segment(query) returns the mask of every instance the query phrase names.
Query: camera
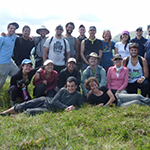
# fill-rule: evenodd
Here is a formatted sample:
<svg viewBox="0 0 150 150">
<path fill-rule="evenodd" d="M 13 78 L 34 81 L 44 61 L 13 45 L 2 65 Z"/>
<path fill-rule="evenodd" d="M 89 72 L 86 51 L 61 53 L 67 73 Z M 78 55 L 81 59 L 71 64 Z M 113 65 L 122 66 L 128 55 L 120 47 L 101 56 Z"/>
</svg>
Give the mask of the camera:
<svg viewBox="0 0 150 150">
<path fill-rule="evenodd" d="M 17 87 L 18 85 L 21 89 L 23 82 L 25 85 L 25 80 L 23 79 L 17 81 Z"/>
</svg>

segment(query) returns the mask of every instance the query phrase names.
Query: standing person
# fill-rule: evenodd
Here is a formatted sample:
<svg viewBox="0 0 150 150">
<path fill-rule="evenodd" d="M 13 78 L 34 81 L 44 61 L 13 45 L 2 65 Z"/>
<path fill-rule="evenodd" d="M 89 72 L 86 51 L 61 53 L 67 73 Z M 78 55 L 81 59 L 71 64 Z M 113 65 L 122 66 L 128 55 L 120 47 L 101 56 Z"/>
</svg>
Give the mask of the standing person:
<svg viewBox="0 0 150 150">
<path fill-rule="evenodd" d="M 84 98 L 88 98 L 88 97 L 91 93 L 91 91 L 87 90 L 84 85 L 86 79 L 88 79 L 90 77 L 95 76 L 97 79 L 99 83 L 99 87 L 106 86 L 107 82 L 106 77 L 106 73 L 105 69 L 104 69 L 100 66 L 98 65 L 100 58 L 95 52 L 91 52 L 93 53 L 90 53 L 90 55 L 87 55 L 87 60 L 89 63 L 90 64 L 83 72 L 81 83 L 81 85 L 83 92 Z M 86 99 L 85 100 L 86 102 Z"/>
<path fill-rule="evenodd" d="M 35 86 L 34 91 L 34 93 L 33 91 L 35 97 L 37 98 L 38 97 L 43 96 L 45 95 L 51 97 L 55 97 L 53 96 L 57 93 L 56 92 L 54 89 L 57 85 L 58 77 L 58 73 L 54 70 L 53 69 L 53 61 L 48 59 L 48 60 L 45 61 L 43 65 L 44 65 L 44 70 L 40 72 L 37 73 L 39 73 L 39 77 L 37 79 L 36 75 L 33 80 L 33 85 Z"/>
<path fill-rule="evenodd" d="M 89 38 L 86 39 L 82 41 L 81 46 L 81 56 L 83 60 L 82 69 L 83 72 L 89 64 L 90 63 L 86 60 L 86 56 L 90 54 L 91 52 L 95 52 L 101 59 L 102 55 L 102 51 L 103 53 L 102 48 L 102 41 L 98 39 L 95 37 L 96 31 L 96 27 L 94 26 L 90 26 L 89 29 Z"/>
<path fill-rule="evenodd" d="M 87 38 L 85 35 L 86 30 L 84 25 L 80 25 L 79 28 L 79 34 L 81 34 L 77 37 L 79 49 L 79 53 L 78 56 L 79 54 L 78 58 L 77 67 L 78 70 L 82 70 L 82 65 L 83 61 L 81 55 L 80 56 L 81 50 L 81 42 Z"/>
<path fill-rule="evenodd" d="M 32 69 L 32 64 L 31 60 L 27 59 L 24 59 L 21 64 L 21 68 L 17 73 L 12 76 L 10 83 L 9 94 L 10 94 L 12 106 L 13 106 L 17 103 L 16 102 L 17 97 L 20 97 L 22 101 L 25 100 L 30 100 L 31 98 L 29 94 L 27 86 L 29 85 L 31 80 L 35 73 L 36 73 L 37 69 Z M 25 90 L 27 95 L 26 99 L 23 94 L 23 90 Z"/>
<path fill-rule="evenodd" d="M 77 82 L 75 77 L 69 77 L 67 80 L 67 88 L 63 88 L 59 90 L 57 94 L 55 95 L 53 99 L 49 97 L 41 97 L 30 100 L 30 101 L 19 104 L 17 104 L 13 107 L 1 113 L 0 114 L 2 116 L 6 116 L 7 114 L 23 112 L 26 114 L 33 115 L 39 114 L 43 112 L 50 111 L 57 111 L 62 110 L 69 111 L 74 110 L 81 107 L 83 103 L 83 99 L 81 93 L 77 91 L 76 90 L 77 86 Z"/>
<path fill-rule="evenodd" d="M 120 37 L 120 41 L 122 42 L 117 42 L 115 45 L 115 54 L 119 54 L 117 53 L 121 54 L 121 55 L 123 59 L 128 56 L 130 56 L 129 49 L 130 36 L 128 31 L 124 30 L 126 31 L 123 31 Z"/>
<path fill-rule="evenodd" d="M 147 79 L 149 75 L 148 66 L 146 59 L 140 56 L 138 56 L 139 45 L 136 43 L 132 43 L 129 45 L 130 55 L 130 56 L 123 59 L 123 65 L 127 67 L 129 71 L 129 76 L 127 90 L 128 93 L 137 93 L 137 89 L 140 88 L 141 90 L 141 95 L 145 97 L 148 93 L 149 89 L 149 83 Z"/>
<path fill-rule="evenodd" d="M 35 68 L 38 67 L 42 66 L 43 64 L 43 56 L 44 46 L 43 46 L 45 42 L 48 37 L 45 36 L 48 34 L 49 34 L 49 30 L 43 25 L 41 27 L 36 30 L 36 33 L 40 35 L 40 36 L 37 37 L 33 36 L 33 38 L 35 46 L 35 54 L 34 52 L 35 60 Z"/>
<path fill-rule="evenodd" d="M 148 25 L 147 28 L 148 36 L 147 34 L 146 39 L 150 39 L 150 25 Z"/>
<path fill-rule="evenodd" d="M 103 52 L 100 64 L 101 64 L 101 65 L 106 71 L 107 73 L 108 68 L 112 66 L 113 66 L 113 62 L 111 60 L 113 57 L 113 51 L 111 50 L 115 49 L 114 45 L 116 44 L 112 41 L 111 40 L 112 38 L 110 30 L 104 30 L 103 34 L 102 36 L 104 40 L 102 40 L 103 48 Z"/>
<path fill-rule="evenodd" d="M 0 36 L 0 89 L 1 89 L 6 80 L 7 76 L 9 75 L 11 76 L 15 74 L 19 69 L 12 61 L 11 59 L 13 52 L 14 47 L 17 36 L 15 34 L 16 29 L 20 28 L 19 27 L 19 25 L 15 22 L 11 22 L 13 23 L 9 23 L 7 27 L 7 31 L 8 31 L 5 38 L 5 36 Z"/>
<path fill-rule="evenodd" d="M 76 59 L 78 63 L 79 49 L 78 44 L 78 40 L 74 37 L 71 35 L 75 27 L 74 23 L 72 22 L 68 22 L 70 23 L 67 23 L 65 27 L 66 27 L 66 33 L 64 37 L 69 43 L 70 47 L 70 57 L 72 57 L 76 58 Z"/>
<path fill-rule="evenodd" d="M 142 27 L 138 27 L 135 32 L 136 32 L 136 37 L 129 42 L 138 43 L 139 45 L 139 50 L 138 55 L 142 56 L 143 57 L 144 57 L 145 51 L 145 46 L 144 46 L 147 40 L 148 39 L 146 39 L 142 36 L 143 32 L 143 31 Z"/>
<path fill-rule="evenodd" d="M 47 61 L 46 60 L 48 56 L 48 59 L 52 60 L 54 64 L 54 70 L 58 72 L 58 73 L 63 69 L 65 68 L 65 65 L 67 61 L 70 57 L 70 49 L 69 44 L 67 40 L 63 38 L 62 34 L 64 30 L 63 31 L 63 27 L 62 25 L 58 25 L 55 30 L 56 33 L 55 36 L 47 39 L 44 44 L 43 61 Z"/>
<path fill-rule="evenodd" d="M 111 90 L 114 95 L 119 92 L 123 90 L 127 87 L 128 83 L 128 68 L 123 66 L 122 65 L 122 60 L 123 60 L 120 54 L 115 54 L 115 55 L 112 60 L 114 62 L 114 66 L 110 67 L 109 68 L 107 74 L 107 86 L 109 90 Z"/>
<path fill-rule="evenodd" d="M 73 76 L 77 79 L 77 90 L 80 91 L 79 84 L 80 86 L 81 80 L 81 76 L 80 72 L 76 69 L 76 65 L 77 63 L 75 58 L 69 58 L 66 66 L 67 66 L 65 69 L 61 70 L 60 74 L 59 72 L 59 80 L 58 84 L 59 88 L 66 87 L 66 82 L 68 77 Z"/>
<path fill-rule="evenodd" d="M 15 62 L 18 65 L 16 66 L 20 66 L 21 62 L 25 59 L 30 59 L 30 54 L 31 50 L 35 45 L 34 46 L 34 41 L 30 39 L 30 34 L 31 30 L 29 26 L 25 25 L 22 30 L 23 35 L 22 37 L 18 37 L 16 40 L 15 45 L 13 56 L 13 58 Z"/>
</svg>

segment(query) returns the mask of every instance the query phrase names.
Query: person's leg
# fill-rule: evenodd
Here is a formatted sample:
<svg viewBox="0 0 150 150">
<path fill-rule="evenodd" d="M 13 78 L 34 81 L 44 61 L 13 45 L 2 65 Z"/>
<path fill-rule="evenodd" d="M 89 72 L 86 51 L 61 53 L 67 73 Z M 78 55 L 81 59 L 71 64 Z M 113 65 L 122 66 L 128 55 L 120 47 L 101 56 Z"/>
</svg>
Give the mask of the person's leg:
<svg viewBox="0 0 150 150">
<path fill-rule="evenodd" d="M 46 91 L 46 87 L 45 84 L 41 83 L 40 83 L 37 85 L 36 86 L 34 89 L 34 96 L 37 98 L 44 95 L 45 91 Z"/>
<path fill-rule="evenodd" d="M 24 114 L 33 115 L 31 116 L 38 114 L 45 113 L 43 112 L 48 112 L 48 109 L 43 107 L 44 108 L 40 107 L 39 108 L 35 108 L 27 109 L 24 113 Z"/>
<path fill-rule="evenodd" d="M 9 65 L 10 70 L 9 75 L 12 76 L 19 71 L 19 69 L 15 63 L 13 62 L 12 61 Z"/>
<path fill-rule="evenodd" d="M 7 77 L 9 73 L 9 65 L 7 64 L 0 64 L 0 89 L 1 89 L 6 80 Z"/>
<path fill-rule="evenodd" d="M 137 82 L 133 82 L 135 83 L 128 83 L 128 85 L 126 89 L 127 89 L 127 93 L 133 93 L 131 94 L 135 93 L 136 95 L 137 91 L 137 86 L 138 88 Z"/>
<path fill-rule="evenodd" d="M 149 84 L 148 80 L 145 79 L 143 83 L 139 84 L 138 83 L 138 88 L 142 89 L 141 90 L 141 95 L 145 97 L 146 97 L 147 93 L 148 95 L 149 88 Z"/>
<path fill-rule="evenodd" d="M 46 96 L 50 97 L 54 97 L 56 93 L 57 92 L 53 89 L 48 91 L 47 90 Z"/>
</svg>

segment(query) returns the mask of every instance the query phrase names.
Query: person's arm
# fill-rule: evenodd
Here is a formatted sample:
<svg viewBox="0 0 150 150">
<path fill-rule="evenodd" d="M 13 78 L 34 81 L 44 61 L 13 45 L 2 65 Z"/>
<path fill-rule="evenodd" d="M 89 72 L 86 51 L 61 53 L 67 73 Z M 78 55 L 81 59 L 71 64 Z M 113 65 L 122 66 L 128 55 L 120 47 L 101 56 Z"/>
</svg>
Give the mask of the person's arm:
<svg viewBox="0 0 150 150">
<path fill-rule="evenodd" d="M 106 72 L 102 67 L 100 71 L 101 79 L 99 85 L 99 87 L 106 86 L 107 82 L 106 77 Z"/>
<path fill-rule="evenodd" d="M 142 77 L 136 81 L 138 82 L 136 83 L 143 83 L 145 79 L 149 77 L 149 72 L 147 60 L 144 58 L 142 58 L 143 66 L 143 77 Z"/>
<path fill-rule="evenodd" d="M 123 60 L 123 66 L 126 67 L 126 61 L 127 57 L 126 56 Z"/>
<path fill-rule="evenodd" d="M 115 46 L 115 54 L 118 54 L 118 50 Z"/>
<path fill-rule="evenodd" d="M 79 54 L 79 45 L 78 47 L 79 43 L 77 39 L 75 39 L 75 57 L 77 62 L 78 62 Z"/>
<path fill-rule="evenodd" d="M 88 65 L 89 65 L 89 63 L 86 59 L 84 55 L 85 43 L 84 39 L 81 43 L 81 50 L 80 54 L 84 62 Z"/>
<path fill-rule="evenodd" d="M 47 59 L 47 57 L 49 49 L 50 48 L 44 47 L 43 56 L 43 61 L 44 63 Z"/>
<path fill-rule="evenodd" d="M 109 101 L 105 104 L 106 106 L 114 102 L 115 100 L 115 98 L 113 94 L 109 89 L 107 92 L 107 93 L 109 97 Z"/>
<path fill-rule="evenodd" d="M 110 87 L 111 79 L 111 68 L 109 68 L 107 74 L 107 86 L 110 91 L 111 89 L 111 85 Z"/>
</svg>

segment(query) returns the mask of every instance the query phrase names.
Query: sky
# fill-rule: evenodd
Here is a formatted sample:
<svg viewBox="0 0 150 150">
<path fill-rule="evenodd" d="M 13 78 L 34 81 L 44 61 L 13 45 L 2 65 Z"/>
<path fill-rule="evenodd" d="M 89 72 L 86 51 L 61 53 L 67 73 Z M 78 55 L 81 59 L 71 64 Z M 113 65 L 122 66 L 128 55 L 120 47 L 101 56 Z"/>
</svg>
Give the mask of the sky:
<svg viewBox="0 0 150 150">
<path fill-rule="evenodd" d="M 96 38 L 102 39 L 102 34 L 105 29 L 109 29 L 113 37 L 118 34 L 125 30 L 131 31 L 135 31 L 139 26 L 143 27 L 143 30 L 146 30 L 148 24 L 150 24 L 149 13 L 150 7 L 149 9 L 150 4 L 150 0 L 144 0 L 140 1 L 136 0 L 39 0 L 5 0 L 1 1 L 0 10 L 0 32 L 7 32 L 7 26 L 10 22 L 14 22 L 14 21 L 18 23 L 20 27 L 15 31 L 20 34 L 24 25 L 29 25 L 31 28 L 31 36 L 37 36 L 36 31 L 41 25 L 45 25 L 50 31 L 49 37 L 54 36 L 56 26 L 60 24 L 65 28 L 66 23 L 70 22 L 74 22 L 75 28 L 72 35 L 76 37 L 79 35 L 78 30 L 79 25 L 83 24 L 86 28 L 86 36 L 88 36 L 88 32 L 89 26 L 96 26 L 97 30 Z M 65 35 L 65 29 L 63 33 Z"/>
</svg>

